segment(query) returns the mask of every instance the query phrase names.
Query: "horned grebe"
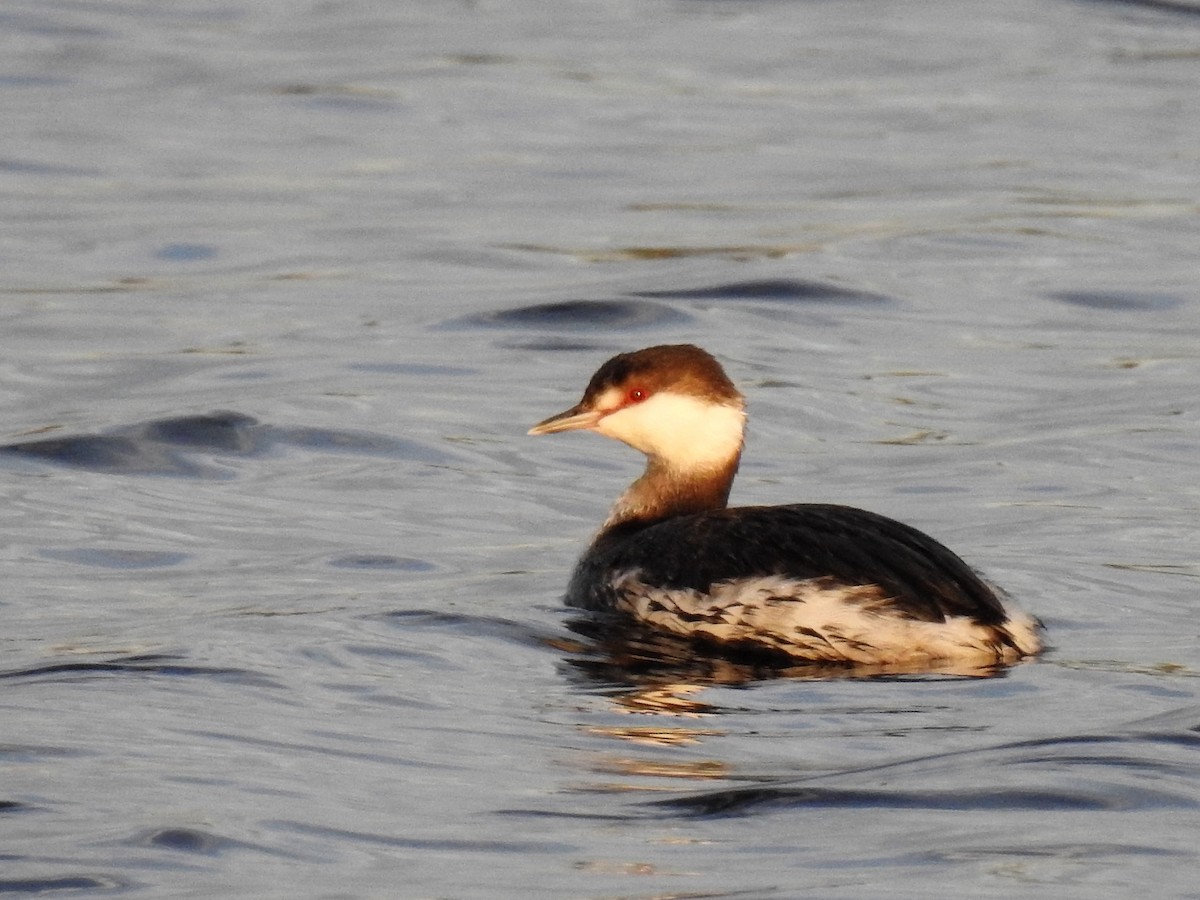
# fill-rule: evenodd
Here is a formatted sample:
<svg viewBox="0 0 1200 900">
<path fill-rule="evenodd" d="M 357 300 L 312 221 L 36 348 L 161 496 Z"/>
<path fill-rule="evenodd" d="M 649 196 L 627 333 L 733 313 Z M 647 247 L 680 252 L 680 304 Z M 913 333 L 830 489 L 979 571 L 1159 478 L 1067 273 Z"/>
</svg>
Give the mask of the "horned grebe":
<svg viewBox="0 0 1200 900">
<path fill-rule="evenodd" d="M 664 345 L 618 355 L 604 363 L 590 381 L 579 404 L 532 427 L 530 436 L 585 429 L 620 440 L 648 456 L 645 472 L 622 495 L 573 573 L 566 600 L 571 606 L 628 616 L 649 627 L 731 650 L 759 652 L 797 661 L 867 665 L 917 666 L 947 662 L 979 667 L 1012 662 L 1042 649 L 1038 620 L 1016 609 L 1006 609 L 996 595 L 959 557 L 923 532 L 883 516 L 843 505 L 811 504 L 726 508 L 743 447 L 744 400 L 713 356 L 693 345 Z"/>
</svg>

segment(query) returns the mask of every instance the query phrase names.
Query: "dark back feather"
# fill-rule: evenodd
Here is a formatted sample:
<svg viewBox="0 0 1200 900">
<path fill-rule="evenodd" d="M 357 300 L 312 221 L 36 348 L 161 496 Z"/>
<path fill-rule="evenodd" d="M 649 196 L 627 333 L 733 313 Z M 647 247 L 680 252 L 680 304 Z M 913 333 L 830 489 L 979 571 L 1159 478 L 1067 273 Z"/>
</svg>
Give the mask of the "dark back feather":
<svg viewBox="0 0 1200 900">
<path fill-rule="evenodd" d="M 666 519 L 656 523 L 628 522 L 602 532 L 577 567 L 567 598 L 570 605 L 599 610 L 610 608 L 614 601 L 608 573 L 640 568 L 643 582 L 668 588 L 686 588 L 706 593 L 714 583 L 776 574 L 796 579 L 819 579 L 833 585 L 878 585 L 893 601 L 896 612 L 921 620 L 939 622 L 950 616 L 968 616 L 982 624 L 1001 624 L 1007 616 L 993 590 L 953 552 L 921 531 L 889 518 L 857 508 L 822 503 L 724 509 Z"/>
</svg>

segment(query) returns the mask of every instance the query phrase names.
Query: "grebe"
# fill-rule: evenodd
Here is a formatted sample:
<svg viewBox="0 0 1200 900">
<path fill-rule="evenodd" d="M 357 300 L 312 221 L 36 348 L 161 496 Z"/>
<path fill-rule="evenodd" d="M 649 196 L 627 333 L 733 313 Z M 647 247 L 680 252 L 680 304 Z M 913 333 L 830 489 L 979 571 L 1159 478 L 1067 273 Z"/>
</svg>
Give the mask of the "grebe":
<svg viewBox="0 0 1200 900">
<path fill-rule="evenodd" d="M 619 440 L 647 455 L 646 471 L 623 493 L 574 571 L 566 596 L 569 605 L 629 617 L 646 626 L 721 648 L 778 656 L 793 661 L 910 667 L 943 663 L 984 666 L 1013 662 L 1042 649 L 1038 620 L 1006 605 L 959 557 L 923 532 L 878 514 L 841 505 L 805 504 L 728 508 L 726 504 L 743 449 L 745 401 L 714 357 L 693 345 L 664 345 L 616 355 L 597 370 L 577 405 L 532 427 L 530 436 L 585 429 Z"/>
</svg>

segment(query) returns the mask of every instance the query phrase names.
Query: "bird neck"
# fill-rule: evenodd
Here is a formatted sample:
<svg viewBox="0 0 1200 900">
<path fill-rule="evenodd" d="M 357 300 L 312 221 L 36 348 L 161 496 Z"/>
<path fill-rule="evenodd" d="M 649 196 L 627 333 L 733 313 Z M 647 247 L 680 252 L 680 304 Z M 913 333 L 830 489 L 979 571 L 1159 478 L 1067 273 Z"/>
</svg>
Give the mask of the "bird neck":
<svg viewBox="0 0 1200 900">
<path fill-rule="evenodd" d="M 670 518 L 725 508 L 740 459 L 740 449 L 737 454 L 720 464 L 684 470 L 672 467 L 659 459 L 651 457 L 643 474 L 619 497 L 602 529 L 602 533 L 619 526 L 640 523 L 647 525 Z"/>
</svg>

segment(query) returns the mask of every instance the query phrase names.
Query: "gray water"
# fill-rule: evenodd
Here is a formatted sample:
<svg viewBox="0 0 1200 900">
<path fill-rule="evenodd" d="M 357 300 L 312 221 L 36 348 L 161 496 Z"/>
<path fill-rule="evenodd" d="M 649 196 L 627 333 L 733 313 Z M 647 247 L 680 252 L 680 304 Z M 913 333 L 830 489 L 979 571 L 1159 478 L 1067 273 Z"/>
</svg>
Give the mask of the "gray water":
<svg viewBox="0 0 1200 900">
<path fill-rule="evenodd" d="M 1200 821 L 1200 454 L 1200 9 L 1187 3 L 1023 2 L 842 2 L 80 3 L 16 0 L 0 9 L 0 286 L 0 540 L 0 894 L 166 897 L 1197 897 Z M 889 513 L 937 535 L 1047 623 L 1051 651 L 996 678 L 775 678 L 706 660 L 638 666 L 583 636 L 559 599 L 573 560 L 640 459 L 588 434 L 527 439 L 526 427 L 574 402 L 595 365 L 620 349 L 691 340 L 717 353 L 750 400 L 751 430 L 736 502 L 838 501 Z"/>
</svg>

